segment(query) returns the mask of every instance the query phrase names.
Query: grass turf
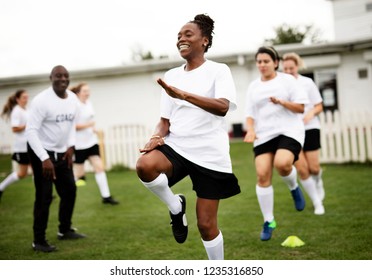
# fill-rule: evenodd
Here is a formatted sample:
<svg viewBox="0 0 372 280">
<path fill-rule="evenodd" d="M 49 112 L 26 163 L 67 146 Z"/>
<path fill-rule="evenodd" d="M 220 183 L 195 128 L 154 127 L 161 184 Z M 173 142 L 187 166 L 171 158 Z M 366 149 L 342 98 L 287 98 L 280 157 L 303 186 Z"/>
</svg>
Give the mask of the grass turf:
<svg viewBox="0 0 372 280">
<path fill-rule="evenodd" d="M 112 195 L 121 202 L 118 206 L 103 205 L 92 173 L 87 175 L 87 186 L 79 187 L 72 225 L 88 236 L 85 240 L 61 241 L 56 237 L 58 222 L 58 195 L 51 205 L 47 235 L 49 242 L 57 246 L 59 251 L 47 254 L 35 252 L 31 249 L 32 235 L 32 214 L 34 195 L 34 189 L 31 176 L 15 183 L 6 189 L 0 203 L 0 259 L 7 260 L 205 260 L 207 257 L 196 226 L 195 209 L 195 194 L 191 188 L 191 181 L 187 178 L 172 188 L 175 193 L 184 193 L 187 199 L 187 214 L 189 226 L 189 235 L 187 241 L 180 245 L 174 240 L 171 232 L 169 215 L 165 206 L 140 183 L 134 171 L 123 171 L 107 172 Z M 372 174 L 371 164 L 361 164 L 323 165 L 323 177 L 326 193 L 325 204 L 326 214 L 322 216 L 314 215 L 310 199 L 306 196 L 307 205 L 304 211 L 296 212 L 288 189 L 275 172 L 273 180 L 275 196 L 275 217 L 278 225 L 271 240 L 267 242 L 260 241 L 259 236 L 263 222 L 255 192 L 255 172 L 251 145 L 237 141 L 231 144 L 231 153 L 234 171 L 239 180 L 242 193 L 234 197 L 221 201 L 219 212 L 219 226 L 224 235 L 225 259 L 252 260 L 370 260 L 372 256 L 372 246 L 370 228 L 372 220 Z M 305 242 L 305 246 L 296 248 L 281 247 L 281 243 L 290 235 L 296 235 Z M 1 155 L 0 160 L 0 180 L 10 169 L 10 156 Z"/>
</svg>

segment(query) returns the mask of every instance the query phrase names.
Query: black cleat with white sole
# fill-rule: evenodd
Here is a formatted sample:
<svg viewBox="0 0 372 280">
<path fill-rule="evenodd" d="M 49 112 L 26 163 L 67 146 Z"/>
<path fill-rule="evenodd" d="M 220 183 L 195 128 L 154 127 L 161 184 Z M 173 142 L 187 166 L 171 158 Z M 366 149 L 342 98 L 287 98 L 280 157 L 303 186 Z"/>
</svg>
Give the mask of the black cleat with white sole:
<svg viewBox="0 0 372 280">
<path fill-rule="evenodd" d="M 170 212 L 172 230 L 175 240 L 179 243 L 184 243 L 187 238 L 188 232 L 188 228 L 186 216 L 185 210 L 186 212 L 186 199 L 184 195 L 180 194 L 177 196 L 179 196 L 181 203 L 182 207 L 181 212 L 175 215 Z"/>
</svg>

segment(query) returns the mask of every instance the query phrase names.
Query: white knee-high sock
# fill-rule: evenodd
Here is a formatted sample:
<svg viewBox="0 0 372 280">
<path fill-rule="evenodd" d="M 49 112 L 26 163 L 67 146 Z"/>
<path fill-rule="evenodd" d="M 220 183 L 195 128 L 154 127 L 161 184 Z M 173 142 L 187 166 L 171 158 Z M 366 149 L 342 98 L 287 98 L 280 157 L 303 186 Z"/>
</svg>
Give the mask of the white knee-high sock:
<svg viewBox="0 0 372 280">
<path fill-rule="evenodd" d="M 209 241 L 206 241 L 202 239 L 203 244 L 207 253 L 209 261 L 210 260 L 224 260 L 224 245 L 222 232 L 220 231 L 218 236 L 214 239 Z"/>
<path fill-rule="evenodd" d="M 95 173 L 95 179 L 99 188 L 101 195 L 104 198 L 110 197 L 110 191 L 109 189 L 107 177 L 105 172 L 98 172 L 100 173 Z"/>
<path fill-rule="evenodd" d="M 0 184 L 0 191 L 4 191 L 6 187 L 15 182 L 19 180 L 19 178 L 17 172 L 13 172 L 7 176 Z"/>
<path fill-rule="evenodd" d="M 292 166 L 292 169 L 291 173 L 287 176 L 281 176 L 282 180 L 286 183 L 290 190 L 293 190 L 297 188 L 298 187 L 297 176 L 297 171 L 295 167 L 296 166 Z"/>
<path fill-rule="evenodd" d="M 181 202 L 179 198 L 179 196 L 175 195 L 171 190 L 168 184 L 168 180 L 167 176 L 163 173 L 162 173 L 156 178 L 150 182 L 145 182 L 141 180 L 140 180 L 143 184 L 146 187 L 153 193 L 162 201 L 166 204 L 168 208 L 172 213 L 173 214 L 177 214 L 181 212 L 182 208 Z"/>
<path fill-rule="evenodd" d="M 316 183 L 318 183 L 318 181 L 322 179 L 322 170 L 321 168 L 318 174 L 312 174 L 312 176 Z"/>
<path fill-rule="evenodd" d="M 268 187 L 261 187 L 257 185 L 256 186 L 256 193 L 259 205 L 265 222 L 267 221 L 270 222 L 274 220 L 274 213 L 273 215 L 274 209 L 274 194 L 272 185 Z"/>
<path fill-rule="evenodd" d="M 318 194 L 315 181 L 312 177 L 313 176 L 308 176 L 310 177 L 304 180 L 300 180 L 301 183 L 306 192 L 309 196 L 312 201 L 314 206 L 321 204 L 321 201 Z"/>
</svg>

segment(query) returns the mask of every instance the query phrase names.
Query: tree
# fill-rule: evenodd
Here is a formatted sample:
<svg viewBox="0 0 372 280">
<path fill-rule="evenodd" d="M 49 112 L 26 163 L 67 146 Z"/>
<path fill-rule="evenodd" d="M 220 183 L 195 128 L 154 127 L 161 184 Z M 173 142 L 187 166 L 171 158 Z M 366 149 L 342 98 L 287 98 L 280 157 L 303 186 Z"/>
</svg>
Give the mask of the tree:
<svg viewBox="0 0 372 280">
<path fill-rule="evenodd" d="M 145 51 L 142 47 L 141 45 L 137 44 L 132 48 L 131 53 L 132 51 L 132 60 L 137 62 L 140 61 L 146 60 L 150 60 L 154 58 L 151 52 L 149 51 Z"/>
<path fill-rule="evenodd" d="M 313 43 L 320 42 L 319 38 L 320 32 L 318 29 L 314 29 L 313 25 L 297 26 L 290 26 L 286 24 L 282 24 L 281 26 L 274 28 L 276 35 L 276 37 L 269 39 L 265 39 L 265 43 L 268 43 L 272 45 L 290 44 L 295 43 L 303 43 L 306 41 Z"/>
</svg>

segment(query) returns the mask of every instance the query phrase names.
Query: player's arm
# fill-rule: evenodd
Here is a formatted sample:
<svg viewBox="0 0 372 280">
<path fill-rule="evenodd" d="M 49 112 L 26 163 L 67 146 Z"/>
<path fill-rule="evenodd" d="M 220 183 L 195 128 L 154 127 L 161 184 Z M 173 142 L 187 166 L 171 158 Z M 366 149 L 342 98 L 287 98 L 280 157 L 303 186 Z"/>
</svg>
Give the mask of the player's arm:
<svg viewBox="0 0 372 280">
<path fill-rule="evenodd" d="M 273 104 L 278 104 L 291 111 L 295 113 L 303 113 L 304 111 L 304 104 L 296 103 L 290 101 L 279 99 L 274 97 L 270 97 L 271 102 L 275 103 Z"/>
<path fill-rule="evenodd" d="M 206 111 L 215 115 L 221 116 L 225 116 L 229 109 L 229 101 L 224 98 L 213 98 L 200 96 L 195 94 L 189 93 L 167 84 L 161 79 L 156 80 L 160 86 L 161 85 L 167 94 L 173 98 L 175 98 L 186 101 L 205 110 Z"/>
</svg>

